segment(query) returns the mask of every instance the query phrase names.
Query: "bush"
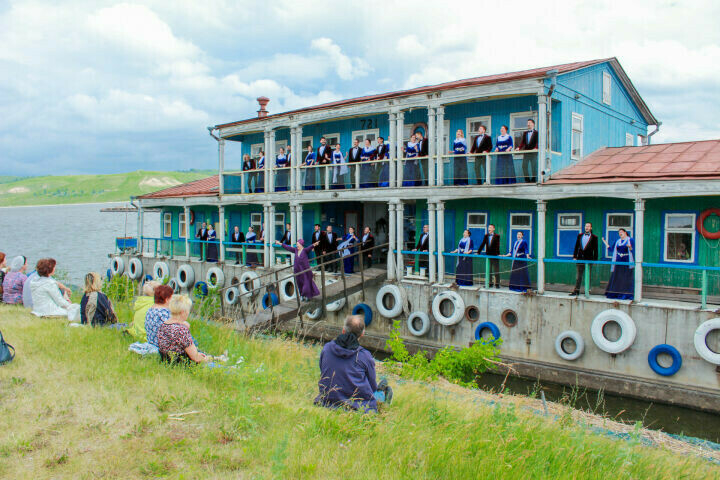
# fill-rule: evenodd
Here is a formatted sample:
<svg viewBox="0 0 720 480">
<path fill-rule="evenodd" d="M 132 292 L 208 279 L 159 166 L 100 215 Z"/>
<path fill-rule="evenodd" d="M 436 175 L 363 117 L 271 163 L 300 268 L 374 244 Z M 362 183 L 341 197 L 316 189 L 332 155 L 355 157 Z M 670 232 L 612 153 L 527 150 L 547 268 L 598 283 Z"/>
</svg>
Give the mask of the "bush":
<svg viewBox="0 0 720 480">
<path fill-rule="evenodd" d="M 386 347 L 392 352 L 391 360 L 395 362 L 390 364 L 390 370 L 399 375 L 421 380 L 432 380 L 440 376 L 453 383 L 472 388 L 477 388 L 476 379 L 497 361 L 502 340 L 498 339 L 488 343 L 475 342 L 468 348 L 457 350 L 451 346 L 447 346 L 441 349 L 430 359 L 425 351 L 419 351 L 413 355 L 410 354 L 400 334 L 400 320 L 394 322 L 393 328 L 386 343 Z"/>
</svg>

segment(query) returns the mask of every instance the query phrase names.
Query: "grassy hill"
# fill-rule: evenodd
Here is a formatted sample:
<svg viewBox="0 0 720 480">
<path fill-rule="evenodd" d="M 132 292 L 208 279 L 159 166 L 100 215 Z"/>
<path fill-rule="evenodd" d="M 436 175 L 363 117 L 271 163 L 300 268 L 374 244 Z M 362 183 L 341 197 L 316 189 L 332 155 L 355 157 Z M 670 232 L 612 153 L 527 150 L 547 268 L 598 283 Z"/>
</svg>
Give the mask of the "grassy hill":
<svg viewBox="0 0 720 480">
<path fill-rule="evenodd" d="M 394 402 L 377 413 L 366 415 L 312 406 L 317 390 L 319 348 L 286 340 L 246 338 L 224 328 L 193 319 L 191 331 L 205 353 L 227 352 L 232 368 L 174 367 L 128 352 L 129 338 L 111 329 L 70 328 L 60 319 L 35 319 L 21 307 L 0 305 L 0 326 L 6 340 L 17 348 L 17 357 L 11 364 L 0 366 L 0 438 L 0 478 L 98 478 L 397 479 L 639 479 L 718 478 L 719 466 L 689 453 L 688 449 L 649 446 L 643 428 L 611 437 L 593 432 L 588 415 L 551 403 L 549 416 L 538 414 L 540 403 L 527 404 L 528 398 L 463 389 L 442 381 L 425 383 L 389 378 L 395 389 Z M 594 430 L 615 429 L 615 422 L 602 420 Z"/>
<path fill-rule="evenodd" d="M 0 206 L 13 206 L 127 201 L 129 197 L 151 192 L 179 184 L 207 177 L 216 172 L 208 170 L 196 170 L 198 171 L 176 172 L 138 171 L 119 174 L 95 175 L 46 176 L 38 177 L 0 177 Z"/>
</svg>

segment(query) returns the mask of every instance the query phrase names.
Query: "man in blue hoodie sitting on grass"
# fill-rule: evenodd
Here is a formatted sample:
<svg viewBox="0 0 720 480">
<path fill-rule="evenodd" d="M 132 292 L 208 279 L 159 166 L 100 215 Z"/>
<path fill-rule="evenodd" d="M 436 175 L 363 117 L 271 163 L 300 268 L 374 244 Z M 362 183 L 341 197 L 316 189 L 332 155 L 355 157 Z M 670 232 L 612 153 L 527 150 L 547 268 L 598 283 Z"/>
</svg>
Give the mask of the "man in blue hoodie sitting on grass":
<svg viewBox="0 0 720 480">
<path fill-rule="evenodd" d="M 365 328 L 364 318 L 359 315 L 351 315 L 346 318 L 342 333 L 334 340 L 327 343 L 324 347 L 320 356 L 321 377 L 319 381 L 319 394 L 315 400 L 315 404 L 333 408 L 340 407 L 345 407 L 366 412 L 371 411 L 377 412 L 378 402 L 390 403 L 392 399 L 392 390 L 387 383 L 387 379 L 382 379 L 379 386 L 376 381 L 375 362 L 369 351 L 361 347 L 358 340 L 364 334 Z"/>
</svg>

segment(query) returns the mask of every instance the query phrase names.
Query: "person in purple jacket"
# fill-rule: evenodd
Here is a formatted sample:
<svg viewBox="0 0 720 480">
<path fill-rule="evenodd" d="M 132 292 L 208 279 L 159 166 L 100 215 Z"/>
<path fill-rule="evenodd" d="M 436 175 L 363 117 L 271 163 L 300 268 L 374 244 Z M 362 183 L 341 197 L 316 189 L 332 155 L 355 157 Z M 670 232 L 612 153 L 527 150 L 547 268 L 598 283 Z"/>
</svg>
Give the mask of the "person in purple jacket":
<svg viewBox="0 0 720 480">
<path fill-rule="evenodd" d="M 342 332 L 336 339 L 325 344 L 320 356 L 320 364 L 321 376 L 318 383 L 319 393 L 314 404 L 332 408 L 343 407 L 355 410 L 372 411 L 377 412 L 379 402 L 391 403 L 392 397 L 392 389 L 383 378 L 378 386 L 376 382 L 375 363 L 369 351 L 359 345 L 358 339 L 364 334 L 365 328 L 364 318 L 359 315 L 351 315 L 346 318 Z"/>
<path fill-rule="evenodd" d="M 302 300 L 306 301 L 316 296 L 321 295 L 313 280 L 313 273 L 310 269 L 308 253 L 312 251 L 319 242 L 314 243 L 305 248 L 303 239 L 299 239 L 296 243 L 296 248 L 278 241 L 274 242 L 281 245 L 286 250 L 294 254 L 293 270 L 297 284 L 297 289 L 300 293 Z"/>
</svg>

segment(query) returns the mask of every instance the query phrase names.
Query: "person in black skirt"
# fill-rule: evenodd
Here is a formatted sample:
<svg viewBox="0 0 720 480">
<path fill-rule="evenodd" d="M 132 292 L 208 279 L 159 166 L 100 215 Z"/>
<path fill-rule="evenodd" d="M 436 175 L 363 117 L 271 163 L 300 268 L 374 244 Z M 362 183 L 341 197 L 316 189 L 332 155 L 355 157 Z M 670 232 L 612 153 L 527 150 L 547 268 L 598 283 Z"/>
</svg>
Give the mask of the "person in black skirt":
<svg viewBox="0 0 720 480">
<path fill-rule="evenodd" d="M 460 286 L 473 286 L 473 259 L 470 257 L 465 257 L 459 256 L 457 260 L 456 265 L 456 283 Z M 473 254 L 473 244 L 469 230 L 464 230 L 462 239 L 458 242 L 458 248 L 450 253 Z"/>
<path fill-rule="evenodd" d="M 530 258 L 528 244 L 522 232 L 518 232 L 516 241 L 515 242 L 512 251 L 504 256 L 512 255 L 513 259 L 509 285 L 510 290 L 521 292 L 526 292 L 530 288 L 529 267 L 529 262 L 521 259 L 524 258 Z"/>
<path fill-rule="evenodd" d="M 613 249 L 613 262 L 619 262 L 612 265 L 610 278 L 607 285 L 605 294 L 607 298 L 630 300 L 634 300 L 634 259 L 633 255 L 634 249 L 634 240 L 628 236 L 627 231 L 621 228 L 619 231 L 619 238 L 616 242 Z M 603 238 L 606 247 L 609 248 L 607 241 Z"/>
</svg>

